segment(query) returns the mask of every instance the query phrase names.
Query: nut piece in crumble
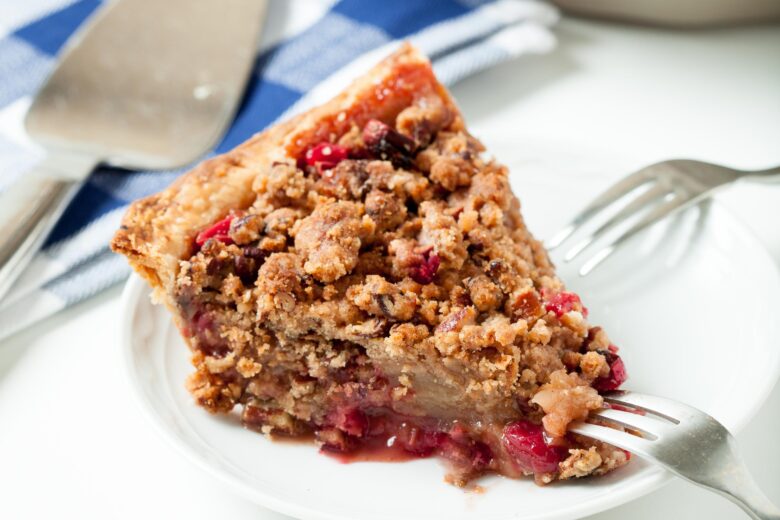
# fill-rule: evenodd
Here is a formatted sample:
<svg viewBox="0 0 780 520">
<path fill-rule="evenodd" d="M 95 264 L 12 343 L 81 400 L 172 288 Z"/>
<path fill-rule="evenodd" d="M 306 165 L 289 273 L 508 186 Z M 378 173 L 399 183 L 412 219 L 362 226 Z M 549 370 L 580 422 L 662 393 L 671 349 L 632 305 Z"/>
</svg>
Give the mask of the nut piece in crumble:
<svg viewBox="0 0 780 520">
<path fill-rule="evenodd" d="M 186 384 L 199 405 L 216 414 L 240 408 L 245 426 L 270 435 L 314 435 L 322 450 L 347 454 L 380 446 L 413 457 L 441 456 L 449 464 L 449 480 L 459 485 L 490 471 L 513 477 L 532 476 L 540 483 L 604 473 L 627 462 L 623 450 L 567 433 L 567 425 L 604 405 L 599 392 L 615 389 L 627 378 L 624 364 L 602 329 L 587 324 L 587 310 L 577 295 L 565 290 L 541 244 L 527 230 L 503 165 L 483 157 L 484 146 L 469 133 L 451 96 L 434 77 L 429 62 L 407 44 L 329 103 L 258 134 L 229 153 L 206 161 L 162 192 L 133 203 L 113 241 L 114 250 L 125 255 L 170 310 L 191 351 L 194 371 Z"/>
</svg>

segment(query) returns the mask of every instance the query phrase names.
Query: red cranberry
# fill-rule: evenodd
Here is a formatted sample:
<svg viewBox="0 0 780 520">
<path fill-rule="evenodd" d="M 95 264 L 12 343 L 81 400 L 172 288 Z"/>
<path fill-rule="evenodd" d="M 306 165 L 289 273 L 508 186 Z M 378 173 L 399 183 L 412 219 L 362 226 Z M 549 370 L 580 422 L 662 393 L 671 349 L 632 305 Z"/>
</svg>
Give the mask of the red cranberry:
<svg viewBox="0 0 780 520">
<path fill-rule="evenodd" d="M 210 312 L 206 311 L 197 311 L 193 316 L 190 322 L 188 332 L 191 336 L 195 336 L 197 348 L 205 355 L 218 358 L 222 358 L 228 354 L 230 349 L 220 337 L 217 331 L 218 326 Z"/>
<path fill-rule="evenodd" d="M 425 457 L 429 456 L 442 445 L 447 436 L 445 433 L 438 431 L 425 430 L 416 426 L 404 423 L 398 431 L 396 436 L 396 440 L 403 449 L 412 454 L 421 457 Z"/>
<path fill-rule="evenodd" d="M 195 241 L 198 247 L 202 247 L 209 239 L 215 239 L 226 244 L 232 244 L 233 242 L 229 235 L 230 225 L 234 218 L 233 214 L 228 216 L 202 231 L 197 235 Z"/>
<path fill-rule="evenodd" d="M 550 446 L 545 441 L 542 427 L 528 421 L 521 420 L 510 424 L 505 427 L 502 440 L 507 451 L 513 458 L 515 462 L 522 470 L 535 473 L 551 473 L 557 471 L 559 463 L 566 458 L 567 452 L 565 448 L 558 446 Z"/>
<path fill-rule="evenodd" d="M 482 442 L 475 442 L 473 446 L 473 452 L 472 466 L 476 469 L 482 469 L 488 467 L 493 458 L 493 454 L 492 451 L 488 445 Z"/>
<path fill-rule="evenodd" d="M 350 435 L 357 437 L 363 437 L 368 430 L 369 426 L 369 420 L 365 413 L 359 409 L 355 408 L 339 408 L 329 420 L 336 428 Z"/>
<path fill-rule="evenodd" d="M 371 119 L 365 126 L 363 132 L 363 140 L 368 153 L 379 159 L 391 161 L 396 167 L 405 168 L 410 168 L 413 163 L 412 158 L 416 150 L 416 145 L 413 140 L 401 134 L 386 124 L 376 119 Z"/>
<path fill-rule="evenodd" d="M 610 391 L 618 389 L 628 378 L 627 372 L 624 364 L 622 360 L 618 355 L 610 353 L 610 356 L 606 356 L 610 367 L 610 372 L 608 376 L 599 378 L 594 381 L 592 386 L 599 391 Z"/>
<path fill-rule="evenodd" d="M 492 452 L 488 446 L 480 441 L 476 441 L 466 434 L 458 434 L 457 431 L 451 431 L 449 435 L 445 435 L 441 440 L 438 450 L 441 456 L 447 459 L 456 466 L 459 470 L 468 472 L 481 471 L 488 467 L 493 458 Z"/>
<path fill-rule="evenodd" d="M 204 311 L 197 311 L 192 318 L 192 329 L 196 335 L 204 335 L 207 333 L 212 331 L 215 327 L 215 323 L 211 314 L 211 313 Z"/>
<path fill-rule="evenodd" d="M 342 161 L 348 158 L 349 150 L 346 148 L 337 144 L 325 142 L 316 145 L 305 152 L 305 163 L 309 166 L 316 166 L 320 171 L 332 169 Z"/>
<path fill-rule="evenodd" d="M 588 313 L 587 308 L 583 306 L 579 297 L 577 294 L 569 292 L 561 292 L 555 294 L 550 297 L 545 305 L 545 310 L 554 312 L 559 319 L 563 315 L 579 307 L 584 317 L 587 317 Z M 546 291 L 543 291 L 543 296 L 547 297 Z"/>
<path fill-rule="evenodd" d="M 421 284 L 428 284 L 432 282 L 440 266 L 441 261 L 438 255 L 429 250 L 422 254 L 419 263 L 412 268 L 410 275 L 412 279 Z"/>
</svg>

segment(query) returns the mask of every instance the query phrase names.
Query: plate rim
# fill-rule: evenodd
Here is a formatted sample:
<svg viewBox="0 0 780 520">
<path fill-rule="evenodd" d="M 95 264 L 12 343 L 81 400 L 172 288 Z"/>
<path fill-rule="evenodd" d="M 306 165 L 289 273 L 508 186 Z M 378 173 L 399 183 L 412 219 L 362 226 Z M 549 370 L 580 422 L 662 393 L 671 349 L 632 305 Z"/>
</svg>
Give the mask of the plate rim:
<svg viewBox="0 0 780 520">
<path fill-rule="evenodd" d="M 157 433 L 162 438 L 186 459 L 250 502 L 280 513 L 305 520 L 339 520 L 352 519 L 339 514 L 322 511 L 278 498 L 272 494 L 251 486 L 236 476 L 211 463 L 201 456 L 194 447 L 168 428 L 148 398 L 140 379 L 134 371 L 132 318 L 139 305 L 152 305 L 148 299 L 144 299 L 151 291 L 139 275 L 132 272 L 123 289 L 119 307 L 120 316 L 119 339 L 124 376 L 135 397 L 134 401 L 143 415 Z M 657 467 L 648 470 L 609 495 L 590 499 L 565 509 L 558 509 L 550 513 L 542 513 L 523 517 L 528 520 L 555 520 L 569 518 L 579 518 L 612 509 L 653 492 L 670 482 L 674 477 L 670 472 Z M 773 276 L 771 283 L 780 290 L 780 268 L 763 243 L 751 228 L 745 225 L 728 207 L 711 198 L 712 205 L 717 207 L 744 238 L 756 246 L 756 261 L 766 264 Z M 780 356 L 776 356 L 774 365 L 755 393 L 757 397 L 730 429 L 735 435 L 753 418 L 765 403 L 780 377 Z"/>
</svg>

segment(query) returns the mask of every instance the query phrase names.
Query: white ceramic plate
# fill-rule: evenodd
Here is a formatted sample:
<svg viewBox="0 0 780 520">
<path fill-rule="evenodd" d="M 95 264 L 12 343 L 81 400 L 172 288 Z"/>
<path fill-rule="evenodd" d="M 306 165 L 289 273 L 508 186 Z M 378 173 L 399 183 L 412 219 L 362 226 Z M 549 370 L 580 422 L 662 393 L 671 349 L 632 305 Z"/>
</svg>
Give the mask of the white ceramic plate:
<svg viewBox="0 0 780 520">
<path fill-rule="evenodd" d="M 444 483 L 441 463 L 432 459 L 401 463 L 366 463 L 342 464 L 319 454 L 313 445 L 276 443 L 240 427 L 237 417 L 215 417 L 195 406 L 183 386 L 189 369 L 187 350 L 164 309 L 150 305 L 147 288 L 138 277 L 132 277 L 124 293 L 121 339 L 130 380 L 146 413 L 162 434 L 191 460 L 251 500 L 271 509 L 307 520 L 459 520 L 550 519 L 575 518 L 613 507 L 653 490 L 670 478 L 666 473 L 634 458 L 630 465 L 605 477 L 538 488 L 532 481 L 487 477 L 479 482 L 485 493 L 466 492 Z M 662 224 L 644 233 L 587 279 L 578 278 L 566 265 L 559 270 L 569 286 L 581 294 L 591 313 L 591 322 L 603 325 L 622 351 L 630 376 L 627 388 L 673 397 L 706 410 L 733 430 L 739 429 L 758 409 L 777 378 L 780 361 L 778 321 L 780 282 L 775 265 L 752 235 L 715 202 L 709 208 L 692 210 L 671 224 Z M 631 170 L 627 161 L 620 165 L 570 153 L 539 153 L 539 146 L 523 146 L 535 152 L 524 155 L 511 143 L 487 140 L 492 150 L 512 168 L 512 184 L 524 205 L 526 219 L 539 236 L 547 236 L 616 176 Z"/>
</svg>

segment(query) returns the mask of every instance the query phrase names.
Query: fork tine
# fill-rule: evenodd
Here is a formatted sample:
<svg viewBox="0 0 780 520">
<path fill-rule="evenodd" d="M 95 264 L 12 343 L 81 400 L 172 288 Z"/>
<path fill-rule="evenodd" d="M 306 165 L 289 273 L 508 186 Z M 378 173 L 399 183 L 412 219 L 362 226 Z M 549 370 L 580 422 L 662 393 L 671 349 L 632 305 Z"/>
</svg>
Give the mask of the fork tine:
<svg viewBox="0 0 780 520">
<path fill-rule="evenodd" d="M 597 425 L 583 422 L 576 422 L 569 425 L 569 431 L 608 443 L 642 456 L 650 456 L 652 448 L 653 441 L 618 430 L 604 426 Z"/>
<path fill-rule="evenodd" d="M 780 509 L 775 506 L 755 483 L 736 449 L 734 438 L 724 426 L 712 417 L 689 406 L 662 398 L 628 392 L 614 392 L 623 402 L 648 409 L 670 411 L 670 407 L 687 409 L 693 419 L 676 427 L 667 425 L 671 432 L 670 437 L 661 437 L 651 440 L 606 426 L 583 422 L 576 422 L 569 425 L 569 432 L 585 436 L 621 448 L 657 464 L 693 483 L 720 494 L 741 507 L 753 519 L 780 519 Z"/>
<path fill-rule="evenodd" d="M 594 231 L 567 251 L 564 257 L 564 261 L 569 262 L 575 258 L 594 241 L 598 239 L 626 219 L 654 201 L 659 200 L 665 195 L 672 193 L 670 189 L 659 183 L 643 193 L 628 204 L 616 214 Z"/>
<path fill-rule="evenodd" d="M 579 271 L 580 276 L 585 276 L 588 274 L 612 254 L 617 247 L 634 236 L 641 231 L 657 222 L 682 210 L 691 205 L 697 199 L 689 196 L 683 196 L 677 195 L 674 198 L 650 211 L 645 217 L 617 238 L 596 253 L 593 257 L 583 264 Z"/>
<path fill-rule="evenodd" d="M 641 409 L 664 418 L 674 423 L 678 423 L 692 416 L 704 413 L 694 408 L 679 402 L 666 398 L 644 394 L 628 391 L 622 391 L 611 394 L 607 394 L 604 398 L 608 403 L 637 408 Z"/>
<path fill-rule="evenodd" d="M 596 417 L 627 428 L 638 430 L 649 436 L 657 438 L 669 434 L 674 426 L 660 418 L 647 417 L 636 413 L 607 408 L 593 413 L 590 417 Z"/>
<path fill-rule="evenodd" d="M 622 179 L 608 188 L 572 219 L 569 224 L 547 241 L 545 243 L 546 249 L 551 250 L 559 246 L 584 222 L 594 215 L 633 190 L 643 185 L 651 180 L 647 175 L 645 170 L 641 170 Z"/>
</svg>

